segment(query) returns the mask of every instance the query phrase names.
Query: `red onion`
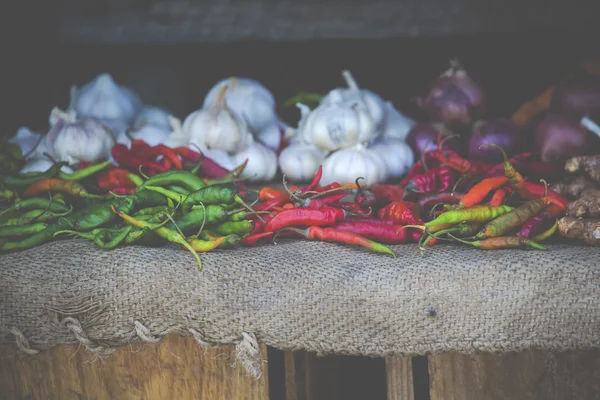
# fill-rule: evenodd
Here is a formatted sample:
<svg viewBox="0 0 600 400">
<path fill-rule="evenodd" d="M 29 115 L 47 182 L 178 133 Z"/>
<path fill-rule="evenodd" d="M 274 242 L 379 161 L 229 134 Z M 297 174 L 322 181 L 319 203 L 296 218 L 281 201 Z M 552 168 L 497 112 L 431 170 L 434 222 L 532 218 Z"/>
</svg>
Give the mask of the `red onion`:
<svg viewBox="0 0 600 400">
<path fill-rule="evenodd" d="M 585 129 L 577 120 L 573 120 L 558 114 L 549 114 L 540 120 L 535 130 L 535 141 L 536 149 L 540 154 L 541 160 L 545 162 L 562 162 L 573 156 L 588 154 L 594 147 L 590 146 L 592 134 Z"/>
<path fill-rule="evenodd" d="M 558 113 L 571 117 L 575 119 L 579 119 L 592 112 L 600 111 L 600 80 L 596 77 L 586 76 L 571 79 L 564 83 L 559 85 L 555 90 L 552 96 L 551 105 L 551 110 Z"/>
<path fill-rule="evenodd" d="M 524 143 L 520 129 L 511 121 L 504 118 L 498 118 L 488 121 L 478 121 L 473 125 L 473 129 L 468 146 L 468 157 L 475 160 L 484 161 L 490 163 L 497 163 L 503 161 L 503 156 L 495 147 L 479 147 L 484 144 L 495 144 L 504 149 L 509 157 L 523 151 Z"/>
<path fill-rule="evenodd" d="M 411 129 L 407 135 L 406 142 L 411 148 L 415 154 L 416 159 L 420 157 L 422 153 L 437 149 L 437 139 L 440 132 L 444 132 L 444 137 L 453 134 L 442 124 L 420 123 L 416 123 Z M 451 149 L 459 152 L 459 138 L 453 138 L 445 141 L 442 147 L 445 149 Z"/>
<path fill-rule="evenodd" d="M 431 118 L 436 121 L 440 121 L 450 125 L 468 125 L 473 121 L 482 117 L 485 110 L 485 95 L 482 88 L 467 75 L 467 73 L 457 61 L 451 61 L 451 67 L 436 79 L 429 89 L 426 95 L 415 98 L 414 100 L 418 106 L 428 113 Z"/>
</svg>

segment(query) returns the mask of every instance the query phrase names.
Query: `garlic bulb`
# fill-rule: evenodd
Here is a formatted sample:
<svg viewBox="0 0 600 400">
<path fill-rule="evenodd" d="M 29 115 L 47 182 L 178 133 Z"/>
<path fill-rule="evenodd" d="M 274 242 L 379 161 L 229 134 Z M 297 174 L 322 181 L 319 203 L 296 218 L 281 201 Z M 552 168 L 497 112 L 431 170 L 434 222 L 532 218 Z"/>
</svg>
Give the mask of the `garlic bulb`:
<svg viewBox="0 0 600 400">
<path fill-rule="evenodd" d="M 187 147 L 189 146 L 190 142 L 189 136 L 183 131 L 182 123 L 181 120 L 173 116 L 169 116 L 168 118 L 171 134 L 167 137 L 165 139 L 162 144 L 169 147 L 173 148 L 182 146 Z"/>
<path fill-rule="evenodd" d="M 136 94 L 128 88 L 118 85 L 110 74 L 103 73 L 79 89 L 73 87 L 71 94 L 71 106 L 76 112 L 78 116 L 97 119 L 110 126 L 114 123 L 121 122 L 124 124 L 130 124 L 142 106 L 142 102 Z"/>
<path fill-rule="evenodd" d="M 398 178 L 404 175 L 414 163 L 414 155 L 412 149 L 404 141 L 396 139 L 381 139 L 372 144 L 369 149 L 377 154 L 384 162 L 390 178 Z"/>
<path fill-rule="evenodd" d="M 39 172 L 45 172 L 55 164 L 47 158 L 37 158 L 37 157 L 28 160 L 26 164 L 20 171 L 20 173 Z M 73 169 L 66 165 L 61 168 L 61 172 L 69 173 L 73 173 Z"/>
<path fill-rule="evenodd" d="M 379 154 L 359 144 L 355 146 L 337 151 L 327 157 L 323 164 L 323 175 L 321 181 L 321 185 L 326 185 L 334 182 L 345 183 L 354 183 L 359 176 L 365 179 L 360 182 L 370 186 L 376 183 L 383 183 L 388 177 L 387 169 L 385 164 Z"/>
<path fill-rule="evenodd" d="M 76 164 L 82 161 L 97 162 L 105 160 L 109 157 L 111 150 L 115 143 L 115 138 L 105 127 L 96 120 L 87 118 L 77 119 L 74 113 L 67 113 L 55 107 L 52 111 L 55 122 L 46 136 L 46 143 L 57 161 L 65 161 L 71 164 Z"/>
<path fill-rule="evenodd" d="M 164 109 L 159 107 L 151 106 L 144 106 L 141 110 L 136 116 L 133 123 L 133 128 L 138 129 L 147 124 L 156 126 L 161 128 L 166 131 L 169 131 L 171 128 L 169 118 L 170 113 Z"/>
<path fill-rule="evenodd" d="M 256 134 L 256 138 L 263 144 L 274 151 L 278 151 L 281 146 L 283 141 L 283 137 L 282 130 L 284 129 L 281 123 L 277 120 L 271 124 L 261 131 Z"/>
<path fill-rule="evenodd" d="M 224 151 L 232 154 L 248 146 L 252 137 L 244 120 L 234 112 L 229 109 L 225 101 L 225 96 L 228 89 L 228 85 L 223 85 L 220 89 L 216 102 L 207 107 L 194 112 L 187 117 L 183 125 L 183 131 L 190 139 L 189 143 L 194 144 L 201 149 L 215 149 Z"/>
<path fill-rule="evenodd" d="M 283 174 L 292 181 L 297 182 L 307 181 L 312 179 L 320 166 L 324 161 L 327 153 L 313 145 L 300 143 L 291 145 L 284 148 L 278 158 L 279 166 Z"/>
<path fill-rule="evenodd" d="M 244 178 L 249 178 L 250 181 L 265 181 L 273 179 L 277 171 L 277 157 L 276 153 L 260 143 L 252 141 L 252 143 L 245 149 L 232 156 L 233 160 L 237 167 L 242 164 L 247 158 L 248 162 L 241 175 Z"/>
<path fill-rule="evenodd" d="M 45 141 L 45 135 L 34 133 L 28 128 L 22 127 L 17 130 L 16 135 L 8 140 L 9 143 L 16 144 L 21 148 L 21 152 L 23 156 L 27 156 L 27 159 L 39 157 L 43 157 L 43 153 L 50 153 Z"/>
<path fill-rule="evenodd" d="M 323 150 L 329 151 L 333 151 L 360 143 L 367 143 L 376 136 L 375 125 L 373 120 L 365 109 L 356 104 L 340 103 L 322 104 L 311 111 L 301 123 L 300 133 L 307 143 L 313 143 Z"/>
<path fill-rule="evenodd" d="M 405 140 L 413 126 L 415 125 L 415 121 L 399 112 L 390 101 L 385 103 L 385 118 L 382 129 L 382 137 L 385 138 Z"/>
<path fill-rule="evenodd" d="M 367 109 L 377 129 L 380 130 L 385 118 L 385 107 L 384 100 L 377 94 L 369 90 L 360 88 L 353 77 L 350 71 L 344 70 L 342 74 L 348 88 L 337 88 L 332 90 L 321 100 L 321 104 L 327 104 L 347 102 L 358 103 Z"/>
<path fill-rule="evenodd" d="M 207 108 L 212 106 L 219 102 L 220 94 L 224 87 L 228 87 L 226 98 L 226 103 L 229 109 L 243 118 L 252 133 L 257 133 L 263 131 L 277 119 L 275 111 L 275 100 L 271 92 L 267 89 L 259 82 L 249 78 L 235 77 L 231 77 L 220 81 L 211 88 L 205 97 L 203 107 Z"/>
<path fill-rule="evenodd" d="M 151 146 L 155 146 L 161 144 L 171 135 L 171 131 L 167 130 L 162 127 L 150 124 L 145 124 L 137 129 L 126 130 L 117 136 L 117 143 L 125 144 L 128 148 L 131 146 L 132 140 L 142 140 Z"/>
</svg>

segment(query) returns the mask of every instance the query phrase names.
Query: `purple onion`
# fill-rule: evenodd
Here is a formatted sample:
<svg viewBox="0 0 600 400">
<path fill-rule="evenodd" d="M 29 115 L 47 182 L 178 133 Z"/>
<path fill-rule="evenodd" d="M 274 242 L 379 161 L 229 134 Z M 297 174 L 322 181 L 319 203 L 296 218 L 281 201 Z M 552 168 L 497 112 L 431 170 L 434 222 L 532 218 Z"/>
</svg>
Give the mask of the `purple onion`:
<svg viewBox="0 0 600 400">
<path fill-rule="evenodd" d="M 415 154 L 416 159 L 420 157 L 422 153 L 437 149 L 437 139 L 440 132 L 444 132 L 445 136 L 453 134 L 442 124 L 420 123 L 416 123 L 411 129 L 407 135 L 406 142 L 411 148 Z M 458 152 L 460 147 L 459 139 L 453 138 L 445 141 L 442 148 L 454 150 Z"/>
<path fill-rule="evenodd" d="M 578 120 L 587 114 L 600 111 L 600 80 L 596 77 L 586 76 L 571 79 L 557 86 L 552 96 L 551 103 L 551 110 L 555 112 L 572 118 Z"/>
<path fill-rule="evenodd" d="M 591 133 L 584 128 L 579 122 L 559 114 L 547 114 L 538 124 L 535 130 L 535 143 L 536 149 L 540 154 L 542 162 L 562 162 L 573 156 L 588 154 L 593 148 L 589 146 L 591 141 Z"/>
<path fill-rule="evenodd" d="M 473 126 L 473 130 L 468 145 L 468 158 L 471 159 L 492 163 L 502 162 L 503 158 L 502 154 L 496 148 L 489 146 L 479 148 L 484 144 L 495 144 L 504 149 L 509 157 L 523 151 L 524 143 L 523 137 L 518 127 L 510 120 L 503 118 L 499 118 L 487 121 L 477 121 Z"/>
<path fill-rule="evenodd" d="M 469 125 L 474 121 L 482 117 L 485 111 L 485 105 L 486 101 L 484 92 L 481 86 L 472 80 L 468 75 L 464 68 L 456 61 L 452 61 L 450 69 L 440 75 L 430 87 L 428 93 L 414 99 L 417 105 L 426 112 L 433 120 L 442 122 L 451 126 L 458 125 Z"/>
</svg>

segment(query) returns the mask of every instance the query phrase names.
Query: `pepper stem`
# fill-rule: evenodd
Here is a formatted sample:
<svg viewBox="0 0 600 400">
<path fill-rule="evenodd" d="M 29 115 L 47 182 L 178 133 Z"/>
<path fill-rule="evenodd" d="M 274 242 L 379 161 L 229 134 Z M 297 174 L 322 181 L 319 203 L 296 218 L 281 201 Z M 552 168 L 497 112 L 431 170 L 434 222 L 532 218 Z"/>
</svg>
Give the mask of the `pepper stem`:
<svg viewBox="0 0 600 400">
<path fill-rule="evenodd" d="M 238 195 L 236 194 L 234 198 L 237 203 L 243 206 L 253 213 L 256 213 L 256 211 L 249 205 Z M 260 219 L 263 223 L 267 223 L 266 222 L 260 215 L 256 214 L 255 214 L 259 220 Z"/>
</svg>

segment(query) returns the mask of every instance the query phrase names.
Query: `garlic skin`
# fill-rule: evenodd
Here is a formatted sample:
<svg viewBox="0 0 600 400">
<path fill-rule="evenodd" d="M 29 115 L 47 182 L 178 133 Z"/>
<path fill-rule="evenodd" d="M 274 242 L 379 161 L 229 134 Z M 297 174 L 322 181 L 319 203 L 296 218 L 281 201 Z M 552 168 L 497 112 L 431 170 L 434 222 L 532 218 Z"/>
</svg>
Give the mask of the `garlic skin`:
<svg viewBox="0 0 600 400">
<path fill-rule="evenodd" d="M 320 185 L 323 186 L 334 182 L 345 183 L 355 183 L 356 179 L 360 177 L 365 178 L 360 182 L 369 186 L 386 181 L 388 177 L 388 173 L 385 163 L 377 153 L 360 144 L 350 148 L 339 150 L 327 157 L 323 165 L 323 174 Z"/>
<path fill-rule="evenodd" d="M 388 101 L 385 104 L 385 119 L 382 128 L 382 137 L 392 139 L 405 140 L 412 128 L 416 123 L 414 120 L 404 115 L 395 108 L 392 103 Z"/>
<path fill-rule="evenodd" d="M 22 127 L 18 129 L 16 134 L 7 141 L 12 144 L 17 144 L 21 149 L 22 156 L 28 155 L 26 159 L 32 159 L 38 157 L 43 157 L 43 153 L 50 153 L 50 149 L 47 147 L 44 135 L 32 132 L 28 127 Z"/>
<path fill-rule="evenodd" d="M 45 172 L 55 164 L 47 158 L 33 158 L 28 160 L 26 164 L 20 171 L 20 173 L 37 172 Z M 73 169 L 66 165 L 61 168 L 61 172 L 69 173 L 73 173 Z"/>
<path fill-rule="evenodd" d="M 282 133 L 286 126 L 277 120 L 262 131 L 258 132 L 255 136 L 258 141 L 259 141 L 267 147 L 274 151 L 278 151 L 282 145 Z"/>
<path fill-rule="evenodd" d="M 333 151 L 354 145 L 360 143 L 367 143 L 377 135 L 374 122 L 367 111 L 363 108 L 356 104 L 340 103 L 333 103 L 320 105 L 309 113 L 303 121 L 302 119 L 299 128 L 300 134 L 306 143 L 313 143 L 318 147 L 327 151 Z"/>
<path fill-rule="evenodd" d="M 404 141 L 396 139 L 381 139 L 368 146 L 370 150 L 377 154 L 384 163 L 388 172 L 389 178 L 398 178 L 404 175 L 412 166 L 414 162 L 414 154 L 411 148 Z"/>
<path fill-rule="evenodd" d="M 248 162 L 245 168 L 242 172 L 241 177 L 246 178 L 254 182 L 271 180 L 275 177 L 277 170 L 277 156 L 274 151 L 268 148 L 261 143 L 252 141 L 251 145 L 232 156 L 232 158 L 236 166 L 241 165 L 247 158 Z"/>
<path fill-rule="evenodd" d="M 225 85 L 221 87 L 217 101 L 207 108 L 200 109 L 190 114 L 185 120 L 183 124 L 183 131 L 190 139 L 189 144 L 194 144 L 201 149 L 212 149 L 221 150 L 233 154 L 242 149 L 246 148 L 251 142 L 252 136 L 248 130 L 246 122 L 236 113 L 229 109 L 225 101 L 226 92 L 230 89 Z"/>
<path fill-rule="evenodd" d="M 375 93 L 369 90 L 360 88 L 349 70 L 345 70 L 341 73 L 348 87 L 349 88 L 336 88 L 331 91 L 321 100 L 321 104 L 346 103 L 357 103 L 365 108 L 373 120 L 377 130 L 380 130 L 384 122 L 385 116 L 385 103 L 382 97 Z"/>
<path fill-rule="evenodd" d="M 156 126 L 166 131 L 170 131 L 171 129 L 169 118 L 170 114 L 168 111 L 162 108 L 154 106 L 144 106 L 137 114 L 133 122 L 133 128 L 138 129 L 147 124 Z"/>
<path fill-rule="evenodd" d="M 79 89 L 73 87 L 71 93 L 71 106 L 76 112 L 78 116 L 97 119 L 103 123 L 108 125 L 113 129 L 118 129 L 121 124 L 128 126 L 133 120 L 135 116 L 142 107 L 142 102 L 138 96 L 131 90 L 116 83 L 111 75 L 107 73 L 102 73 Z"/>
<path fill-rule="evenodd" d="M 116 141 L 113 135 L 101 124 L 96 120 L 87 118 L 77 119 L 74 113 L 66 113 L 56 107 L 52 112 L 55 122 L 46 136 L 46 144 L 54 156 L 58 161 L 65 161 L 71 164 L 76 164 L 82 161 L 97 162 L 105 160 L 110 156 L 110 152 Z"/>
<path fill-rule="evenodd" d="M 231 77 L 222 80 L 215 84 L 209 91 L 204 99 L 203 108 L 207 108 L 216 104 L 219 100 L 219 94 L 224 87 L 228 87 L 225 97 L 226 103 L 229 109 L 243 118 L 252 133 L 257 133 L 263 131 L 277 120 L 277 116 L 275 110 L 275 100 L 270 91 L 259 82 L 251 78 L 237 77 Z"/>
<path fill-rule="evenodd" d="M 144 124 L 140 128 L 127 130 L 118 135 L 117 139 L 117 143 L 123 144 L 130 148 L 133 140 L 142 140 L 151 146 L 155 146 L 161 144 L 166 141 L 171 134 L 171 131 L 155 125 L 149 124 Z"/>
<path fill-rule="evenodd" d="M 293 182 L 302 182 L 311 180 L 314 176 L 318 169 L 323 163 L 326 157 L 327 153 L 313 145 L 307 144 L 299 143 L 288 146 L 282 150 L 278 158 L 279 166 L 283 174 Z"/>
<path fill-rule="evenodd" d="M 174 116 L 169 116 L 168 118 L 171 134 L 161 143 L 164 145 L 171 148 L 180 147 L 180 146 L 189 147 L 190 141 L 189 137 L 183 130 L 182 121 Z"/>
</svg>

